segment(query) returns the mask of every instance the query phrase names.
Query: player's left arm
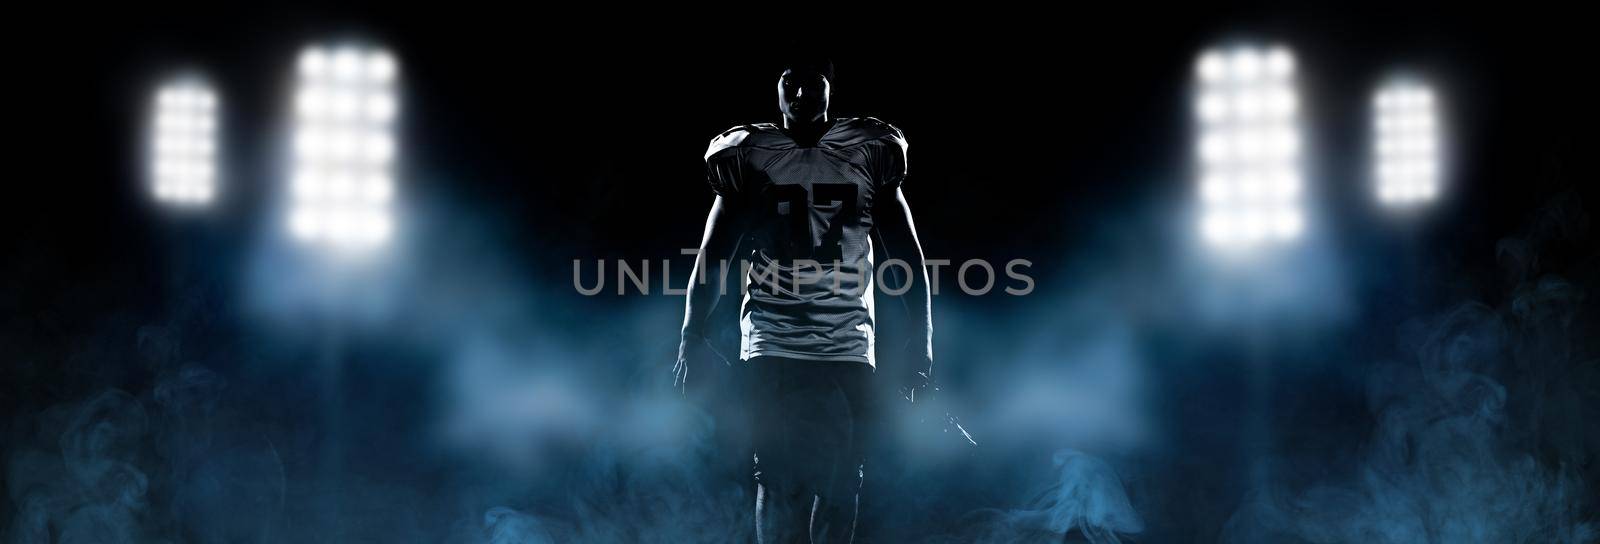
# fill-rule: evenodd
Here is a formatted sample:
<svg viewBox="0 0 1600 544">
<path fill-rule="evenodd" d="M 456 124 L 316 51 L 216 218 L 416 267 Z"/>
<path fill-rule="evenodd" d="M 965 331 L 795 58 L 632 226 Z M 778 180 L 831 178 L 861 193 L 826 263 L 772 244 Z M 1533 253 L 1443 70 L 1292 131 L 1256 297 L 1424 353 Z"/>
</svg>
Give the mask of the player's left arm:
<svg viewBox="0 0 1600 544">
<path fill-rule="evenodd" d="M 879 199 L 874 214 L 874 234 L 888 259 L 898 259 L 907 263 L 911 271 L 909 289 L 902 297 L 913 324 L 912 341 L 917 353 L 913 356 L 911 366 L 898 372 L 902 394 L 911 402 L 929 385 L 933 370 L 933 328 L 930 286 L 924 260 L 924 256 L 916 231 L 911 211 L 902 190 L 896 185 L 892 198 Z"/>
</svg>

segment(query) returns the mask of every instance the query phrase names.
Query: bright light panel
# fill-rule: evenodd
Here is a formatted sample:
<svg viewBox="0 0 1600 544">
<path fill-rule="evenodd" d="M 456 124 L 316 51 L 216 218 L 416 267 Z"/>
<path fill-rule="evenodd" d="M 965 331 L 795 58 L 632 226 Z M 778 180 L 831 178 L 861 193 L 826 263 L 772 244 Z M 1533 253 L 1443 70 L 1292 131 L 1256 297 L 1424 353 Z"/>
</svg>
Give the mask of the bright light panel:
<svg viewBox="0 0 1600 544">
<path fill-rule="evenodd" d="M 1384 205 L 1400 207 L 1420 204 L 1433 200 L 1439 192 L 1440 176 L 1439 131 L 1434 92 L 1428 87 L 1418 82 L 1404 81 L 1388 83 L 1374 94 L 1374 145 L 1376 193 L 1379 200 Z"/>
<path fill-rule="evenodd" d="M 217 98 L 215 93 L 202 82 L 195 80 L 182 80 L 160 86 L 154 97 L 150 144 L 151 191 L 158 201 L 178 206 L 200 206 L 211 202 L 216 192 L 217 164 Z"/>
<path fill-rule="evenodd" d="M 1248 248 L 1295 239 L 1304 231 L 1305 222 L 1302 202 L 1304 184 L 1301 168 L 1301 136 L 1297 118 L 1299 100 L 1294 84 L 1295 61 L 1290 51 L 1282 47 L 1263 48 L 1243 46 L 1210 50 L 1202 54 L 1197 65 L 1198 89 L 1195 106 L 1198 123 L 1199 188 L 1202 204 L 1199 224 L 1203 239 L 1213 246 L 1225 248 Z"/>
<path fill-rule="evenodd" d="M 295 239 L 338 247 L 363 248 L 379 247 L 388 241 L 394 228 L 391 202 L 395 193 L 396 155 L 397 150 L 395 124 L 398 111 L 396 60 L 388 51 L 361 46 L 307 47 L 298 58 L 298 85 L 294 99 L 293 166 L 291 173 L 289 229 Z"/>
</svg>

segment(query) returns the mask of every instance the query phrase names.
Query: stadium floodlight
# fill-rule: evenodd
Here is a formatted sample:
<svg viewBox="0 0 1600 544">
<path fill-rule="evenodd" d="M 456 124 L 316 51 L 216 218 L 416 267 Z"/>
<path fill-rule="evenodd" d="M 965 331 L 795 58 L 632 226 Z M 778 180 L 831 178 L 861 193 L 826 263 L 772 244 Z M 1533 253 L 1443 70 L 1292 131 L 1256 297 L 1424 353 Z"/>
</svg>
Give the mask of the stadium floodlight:
<svg viewBox="0 0 1600 544">
<path fill-rule="evenodd" d="M 1375 190 L 1379 201 L 1384 205 L 1400 207 L 1420 204 L 1433 200 L 1439 192 L 1441 173 L 1439 130 L 1435 96 L 1431 88 L 1417 81 L 1395 81 L 1382 86 L 1373 96 L 1373 145 Z"/>
<path fill-rule="evenodd" d="M 210 203 L 216 194 L 217 164 L 217 95 L 204 82 L 193 78 L 185 78 L 162 85 L 154 94 L 149 145 L 150 190 L 158 201 L 178 206 L 201 206 Z"/>
<path fill-rule="evenodd" d="M 294 239 L 327 246 L 356 249 L 380 247 L 388 241 L 394 228 L 391 202 L 395 191 L 397 144 L 395 126 L 398 113 L 397 64 L 392 54 L 379 48 L 351 45 L 331 47 L 314 46 L 304 49 L 298 59 L 292 149 L 293 162 L 289 192 L 289 229 Z"/>
<path fill-rule="evenodd" d="M 1194 104 L 1197 118 L 1198 185 L 1201 199 L 1200 228 L 1203 239 L 1214 247 L 1240 249 L 1293 240 L 1304 231 L 1303 184 L 1300 155 L 1301 137 L 1297 119 L 1298 97 L 1295 87 L 1295 62 L 1292 53 L 1284 47 L 1235 46 L 1208 50 L 1202 54 L 1197 65 L 1198 86 Z"/>
</svg>

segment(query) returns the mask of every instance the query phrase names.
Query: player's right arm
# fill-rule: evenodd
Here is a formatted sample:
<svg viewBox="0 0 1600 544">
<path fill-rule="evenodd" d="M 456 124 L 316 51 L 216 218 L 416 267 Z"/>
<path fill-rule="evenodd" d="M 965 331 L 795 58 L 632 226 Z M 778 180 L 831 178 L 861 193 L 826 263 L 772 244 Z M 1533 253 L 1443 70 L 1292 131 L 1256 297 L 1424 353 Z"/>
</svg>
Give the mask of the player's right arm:
<svg viewBox="0 0 1600 544">
<path fill-rule="evenodd" d="M 677 359 L 674 366 L 674 387 L 687 394 L 689 379 L 700 380 L 711 361 L 729 364 L 727 358 L 716 352 L 708 341 L 708 319 L 724 291 L 727 280 L 722 273 L 736 274 L 742 270 L 736 263 L 724 268 L 721 263 L 732 261 L 745 230 L 746 211 L 739 194 L 740 159 L 736 147 L 743 137 L 741 130 L 733 129 L 712 140 L 705 157 L 708 181 L 717 195 L 707 218 L 694 269 L 686 291 L 686 306 Z"/>
<path fill-rule="evenodd" d="M 721 296 L 726 279 L 719 274 L 726 269 L 731 274 L 737 267 L 724 268 L 721 263 L 730 261 L 736 252 L 741 235 L 742 211 L 739 206 L 722 196 L 717 196 L 708 217 L 696 260 L 693 274 L 689 282 L 686 295 L 686 307 L 677 361 L 674 367 L 674 386 L 685 393 L 688 379 L 701 379 L 694 373 L 703 372 L 708 361 L 717 360 L 728 365 L 727 359 L 713 350 L 707 340 L 707 320 Z M 699 283 L 702 276 L 708 279 L 706 284 Z"/>
</svg>

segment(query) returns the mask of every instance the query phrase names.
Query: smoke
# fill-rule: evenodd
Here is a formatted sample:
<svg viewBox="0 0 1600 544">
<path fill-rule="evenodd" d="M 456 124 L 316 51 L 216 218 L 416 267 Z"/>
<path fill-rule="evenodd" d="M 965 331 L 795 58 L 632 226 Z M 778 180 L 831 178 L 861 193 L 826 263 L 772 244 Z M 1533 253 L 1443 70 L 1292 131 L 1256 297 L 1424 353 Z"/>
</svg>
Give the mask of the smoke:
<svg viewBox="0 0 1600 544">
<path fill-rule="evenodd" d="M 978 377 L 967 387 L 982 388 L 992 395 L 974 426 L 1007 445 L 1022 437 L 1046 445 L 1069 445 L 1094 451 L 1136 451 L 1150 442 L 1151 427 L 1147 404 L 1146 361 L 1142 360 L 1128 316 L 1072 311 L 1077 315 L 1097 315 L 1093 323 L 1055 323 L 1054 327 L 1042 330 L 1016 353 L 1006 373 Z M 1083 303 L 1065 306 L 1073 309 L 1093 307 Z"/>
<path fill-rule="evenodd" d="M 566 280 L 546 289 L 491 223 L 444 204 L 415 214 L 423 234 L 367 283 L 325 278 L 289 249 L 262 240 L 247 257 L 238 315 L 214 314 L 204 289 L 182 296 L 141 327 L 133 317 L 68 340 L 93 352 L 76 359 L 86 369 L 134 356 L 142 362 L 125 377 L 86 384 L 54 408 L 19 414 L 5 452 L 12 517 L 5 534 L 10 542 L 259 542 L 375 539 L 465 542 L 683 542 L 751 540 L 753 497 L 747 460 L 733 456 L 741 437 L 725 423 L 735 404 L 689 404 L 665 387 L 682 306 L 677 298 L 571 300 Z M 928 422 L 927 412 L 895 412 L 905 442 L 887 441 L 870 470 L 862 529 L 886 540 L 1001 541 L 1079 535 L 1103 543 L 1144 528 L 1116 470 L 1099 455 L 1133 450 L 1145 442 L 1144 383 L 1130 316 L 1095 311 L 1106 300 L 1076 291 L 1045 305 L 1009 351 L 1003 338 L 979 343 L 980 333 L 957 333 L 951 345 L 988 346 L 985 363 L 1004 370 L 953 388 L 939 401 L 993 439 L 977 449 Z M 945 322 L 982 321 L 983 314 L 954 309 Z M 1048 318 L 1062 312 L 1085 317 L 1066 324 Z"/>
<path fill-rule="evenodd" d="M 13 528 L 12 539 L 24 542 L 50 542 L 52 525 L 63 527 L 59 540 L 73 542 L 130 541 L 137 535 L 136 517 L 145 509 L 149 478 L 137 466 L 137 449 L 146 427 L 147 417 L 141 405 L 131 396 L 120 391 L 108 391 L 77 405 L 60 406 L 47 413 L 47 418 L 60 421 L 63 426 L 54 451 L 28 451 L 16 456 L 8 468 L 8 491 L 25 514 Z"/>
<path fill-rule="evenodd" d="M 7 508 L 0 533 L 9 542 L 255 542 L 376 540 L 479 543 L 749 541 L 753 500 L 747 461 L 729 454 L 741 438 L 725 417 L 738 405 L 687 403 L 666 387 L 682 304 L 676 297 L 577 298 L 563 265 L 548 278 L 524 259 L 570 263 L 557 245 L 522 250 L 479 216 L 444 204 L 418 212 L 420 236 L 380 278 L 352 293 L 307 280 L 278 250 L 252 252 L 235 313 L 217 312 L 209 290 L 182 291 L 158 311 L 107 316 L 66 333 L 5 340 L 27 348 L 18 375 L 41 390 L 9 418 L 3 449 Z M 1333 428 L 1322 434 L 1361 443 L 1355 453 L 1321 452 L 1283 459 L 1267 484 L 1245 492 L 1172 472 L 1233 454 L 1238 414 L 1189 411 L 1234 401 L 1203 346 L 1216 328 L 1182 328 L 1193 277 L 1169 271 L 1139 234 L 1107 242 L 1126 249 L 1063 273 L 999 318 L 982 300 L 940 302 L 943 394 L 929 409 L 957 413 L 979 441 L 977 448 L 947 432 L 928 411 L 890 410 L 900 440 L 885 440 L 868 466 L 861 526 L 879 541 L 953 542 L 1210 540 L 1230 542 L 1591 542 L 1598 534 L 1592 500 L 1600 413 L 1587 277 L 1569 279 L 1550 273 L 1548 234 L 1505 241 L 1500 255 L 1508 296 L 1457 305 L 1400 326 L 1397 345 L 1364 369 L 1366 418 L 1356 432 Z M 60 310 L 65 316 L 97 315 L 92 293 Z M 1312 343 L 1341 361 L 1352 350 L 1336 339 Z M 1571 229 L 1569 216 L 1539 231 L 1558 234 Z M 1213 442 L 1183 441 L 1220 427 Z M 1234 478 L 1238 467 L 1224 463 L 1217 479 Z M 1296 291 L 1284 307 L 1317 299 Z M 1162 456 L 1171 451 L 1195 462 L 1184 466 Z M 1189 502 L 1203 496 L 1223 510 Z"/>
<path fill-rule="evenodd" d="M 508 353 L 509 344 L 483 339 L 468 340 L 453 358 L 444 386 L 447 395 L 447 404 L 437 431 L 446 442 L 464 451 L 472 451 L 519 475 L 532 477 L 543 471 L 549 447 L 581 444 L 604 423 L 602 405 L 587 388 L 552 368 L 518 363 L 531 361 L 540 362 L 545 353 L 532 349 Z M 558 358 L 560 362 L 580 359 Z"/>
<path fill-rule="evenodd" d="M 79 401 L 56 405 L 22 421 L 6 460 L 6 492 L 18 511 L 5 535 L 10 543 L 160 541 L 163 534 L 178 533 L 199 541 L 262 542 L 275 540 L 273 529 L 281 523 L 285 488 L 283 466 L 271 444 L 260 441 L 251 433 L 235 434 L 224 430 L 228 416 L 217 412 L 217 396 L 225 385 L 214 373 L 200 367 L 186 367 L 159 378 L 153 387 L 136 395 L 114 388 Z"/>
<path fill-rule="evenodd" d="M 961 535 L 936 539 L 940 542 L 985 542 L 1058 541 L 1065 535 L 1076 534 L 1094 544 L 1111 544 L 1122 542 L 1122 536 L 1144 532 L 1144 522 L 1134 509 L 1115 470 L 1102 460 L 1075 450 L 1067 449 L 1056 452 L 1052 458 L 1060 480 L 1037 494 L 1024 507 L 1015 509 L 982 509 L 964 516 Z"/>
<path fill-rule="evenodd" d="M 451 539 L 466 542 L 640 542 L 749 541 L 752 536 L 753 489 L 746 460 L 729 454 L 740 447 L 739 431 L 726 424 L 739 407 L 726 396 L 688 404 L 665 385 L 682 301 L 666 297 L 625 303 L 599 327 L 575 328 L 547 318 L 573 312 L 550 307 L 561 296 L 539 288 L 506 257 L 491 228 L 455 223 L 430 226 L 440 239 L 480 241 L 474 249 L 439 243 L 454 253 L 417 259 L 419 271 L 400 274 L 454 287 L 444 295 L 417 294 L 404 322 L 444 358 L 432 435 L 456 461 L 492 473 L 499 482 L 492 493 L 462 498 L 463 504 L 489 504 L 455 521 Z M 1081 451 L 1063 451 L 1053 460 L 1056 470 L 1003 487 L 996 503 L 949 502 L 958 515 L 936 523 L 895 518 L 908 498 L 958 495 L 985 484 L 970 476 L 971 463 L 1006 460 L 1015 445 L 966 456 L 953 438 L 916 433 L 932 429 L 912 412 L 899 412 L 901 427 L 913 440 L 886 447 L 879 459 L 919 458 L 906 463 L 868 463 L 881 494 L 868 496 L 862 522 L 887 539 L 939 539 L 968 531 L 960 514 L 1013 503 L 1027 506 L 976 526 L 998 534 L 1086 534 L 1102 542 L 1143 529 L 1112 466 Z M 1050 353 L 1044 334 L 1026 351 L 1002 356 L 998 364 L 1019 370 L 1006 375 L 1025 380 L 1058 371 L 1057 389 L 1036 391 L 1031 403 L 1007 405 L 1030 413 L 973 414 L 979 421 L 1030 421 L 1039 428 L 994 427 L 996 435 L 1051 427 L 1046 440 L 1127 449 L 1141 431 L 1137 369 L 1123 319 L 1110 328 L 1098 320 L 1082 324 L 1088 346 L 1068 354 Z M 969 403 L 958 397 L 946 397 L 945 404 L 964 411 Z M 949 472 L 950 478 L 927 478 L 921 470 Z M 582 302 L 602 306 L 616 302 L 591 298 Z M 440 269 L 431 263 L 472 263 Z M 1051 398 L 1073 399 L 1067 406 Z"/>
<path fill-rule="evenodd" d="M 1555 251 L 1564 240 L 1537 225 L 1529 236 L 1502 241 L 1498 248 L 1501 273 L 1513 286 L 1502 303 L 1464 302 L 1430 316 L 1409 321 L 1401 327 L 1396 357 L 1373 364 L 1367 373 L 1366 401 L 1373 427 L 1351 464 L 1307 485 L 1293 486 L 1285 479 L 1252 491 L 1224 527 L 1221 542 L 1397 543 L 1408 542 L 1546 542 L 1579 543 L 1600 541 L 1600 521 L 1594 514 L 1596 443 L 1596 416 L 1600 406 L 1600 360 L 1595 359 L 1594 315 L 1585 311 L 1585 289 L 1545 268 L 1538 255 Z M 1321 459 L 1290 459 L 1284 465 L 1324 463 Z M 1569 216 L 1552 222 L 1566 230 L 1575 223 Z M 1571 212 L 1560 201 L 1553 210 Z"/>
</svg>

